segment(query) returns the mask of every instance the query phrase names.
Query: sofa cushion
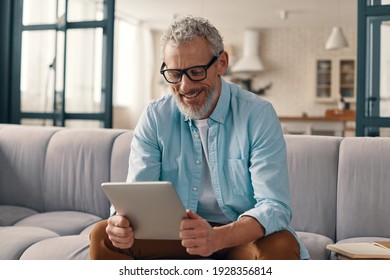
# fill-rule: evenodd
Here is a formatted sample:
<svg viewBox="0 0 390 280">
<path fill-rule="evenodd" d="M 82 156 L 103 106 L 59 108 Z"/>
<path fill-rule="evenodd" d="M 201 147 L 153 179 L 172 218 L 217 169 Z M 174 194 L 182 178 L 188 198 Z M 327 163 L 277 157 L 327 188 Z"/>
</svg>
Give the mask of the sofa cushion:
<svg viewBox="0 0 390 280">
<path fill-rule="evenodd" d="M 361 138 L 346 138 L 341 142 L 340 151 L 340 155 L 337 210 L 338 214 L 337 221 L 337 241 L 354 237 L 375 236 L 390 237 L 390 223 L 388 222 L 390 211 L 390 174 L 389 170 L 390 164 L 390 138 L 377 138 L 363 137 Z"/>
<path fill-rule="evenodd" d="M 298 231 L 317 233 L 328 237 L 335 241 L 336 223 L 336 204 L 337 182 L 338 155 L 341 138 L 337 137 L 321 136 L 285 135 L 286 140 L 289 178 L 291 192 L 292 210 L 293 214 L 291 224 L 294 229 Z"/>
<path fill-rule="evenodd" d="M 112 148 L 116 138 L 123 132 L 119 130 L 97 129 L 63 129 L 54 134 L 47 148 L 42 192 L 44 207 L 45 211 L 61 211 L 72 210 L 86 212 L 102 217 L 108 217 L 110 204 L 104 194 L 100 189 L 100 185 L 104 182 L 110 181 L 110 173 Z"/>
<path fill-rule="evenodd" d="M 310 259 L 315 260 L 326 260 L 330 258 L 330 252 L 326 249 L 326 245 L 335 243 L 331 239 L 325 236 L 318 234 L 306 232 L 301 232 L 297 231 L 298 236 L 309 251 Z"/>
<path fill-rule="evenodd" d="M 0 205 L 0 226 L 10 226 L 22 219 L 27 217 L 38 213 L 37 211 L 27 208 L 18 206 L 4 205 Z"/>
<path fill-rule="evenodd" d="M 122 182 L 126 181 L 127 177 L 128 169 L 128 165 L 130 150 L 131 142 L 133 135 L 133 131 L 128 131 L 123 133 L 116 138 L 112 149 L 111 162 L 111 181 L 116 182 Z"/>
<path fill-rule="evenodd" d="M 80 232 L 80 235 L 87 235 L 89 236 L 91 232 L 93 227 L 94 227 L 96 223 L 94 223 L 90 225 L 84 229 L 82 229 L 84 230 Z"/>
<path fill-rule="evenodd" d="M 20 226 L 24 227 L 28 226 L 39 227 L 53 231 L 62 236 L 65 235 L 71 235 L 78 234 L 84 230 L 88 226 L 95 223 L 100 220 L 100 217 L 90 214 L 81 212 L 71 211 L 57 211 L 55 212 L 51 212 L 41 213 L 34 215 L 28 217 L 17 222 L 14 226 L 18 227 Z"/>
<path fill-rule="evenodd" d="M 0 259 L 7 260 L 15 260 L 19 259 L 25 250 L 33 244 L 37 242 L 48 238 L 57 237 L 57 234 L 49 230 L 35 227 L 13 227 L 0 227 Z"/>
<path fill-rule="evenodd" d="M 65 236 L 52 238 L 40 241 L 34 244 L 25 251 L 22 255 L 20 259 L 25 260 L 89 260 L 89 239 L 88 235 L 73 235 L 71 236 Z"/>
<path fill-rule="evenodd" d="M 3 127 L 0 131 L 0 205 L 15 205 L 25 207 L 36 210 L 40 212 L 44 210 L 43 205 L 42 186 L 47 146 L 52 136 L 60 128 L 49 128 L 47 128 L 11 125 Z"/>
</svg>

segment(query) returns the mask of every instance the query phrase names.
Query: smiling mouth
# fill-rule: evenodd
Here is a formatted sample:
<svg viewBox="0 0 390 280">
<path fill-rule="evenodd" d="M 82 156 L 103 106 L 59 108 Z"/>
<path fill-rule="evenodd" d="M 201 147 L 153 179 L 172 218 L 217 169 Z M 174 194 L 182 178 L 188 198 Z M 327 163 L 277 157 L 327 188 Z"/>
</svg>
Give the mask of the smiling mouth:
<svg viewBox="0 0 390 280">
<path fill-rule="evenodd" d="M 202 91 L 201 89 L 197 91 L 193 91 L 190 93 L 184 94 L 180 94 L 181 96 L 186 98 L 187 99 L 192 99 L 197 97 Z"/>
</svg>

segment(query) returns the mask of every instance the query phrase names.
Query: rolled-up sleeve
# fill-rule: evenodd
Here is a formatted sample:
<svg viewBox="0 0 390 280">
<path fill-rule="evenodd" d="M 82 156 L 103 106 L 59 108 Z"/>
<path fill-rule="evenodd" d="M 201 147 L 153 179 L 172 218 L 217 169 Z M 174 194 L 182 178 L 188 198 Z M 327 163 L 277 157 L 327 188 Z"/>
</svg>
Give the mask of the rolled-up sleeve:
<svg viewBox="0 0 390 280">
<path fill-rule="evenodd" d="M 251 136 L 250 173 L 254 194 L 254 198 L 256 202 L 255 206 L 239 216 L 250 216 L 258 220 L 265 229 L 266 235 L 282 230 L 287 229 L 291 219 L 290 196 L 286 155 L 286 147 L 280 123 L 272 106 L 269 104 L 260 111 L 258 116 L 251 125 Z"/>
<path fill-rule="evenodd" d="M 143 112 L 137 125 L 134 131 L 134 136 L 131 145 L 131 149 L 129 159 L 129 166 L 127 180 L 128 182 L 135 181 L 156 181 L 160 180 L 161 166 L 161 154 L 157 140 L 156 129 L 152 110 L 148 106 Z"/>
</svg>

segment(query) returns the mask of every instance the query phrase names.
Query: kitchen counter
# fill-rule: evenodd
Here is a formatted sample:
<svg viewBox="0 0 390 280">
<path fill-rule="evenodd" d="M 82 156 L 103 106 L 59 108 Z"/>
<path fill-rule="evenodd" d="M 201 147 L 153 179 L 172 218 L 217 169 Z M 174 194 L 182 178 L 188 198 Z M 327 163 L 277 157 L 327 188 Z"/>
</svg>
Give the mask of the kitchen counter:
<svg viewBox="0 0 390 280">
<path fill-rule="evenodd" d="M 285 134 L 298 134 L 321 135 L 346 136 L 347 131 L 351 132 L 351 125 L 353 130 L 355 119 L 355 111 L 350 110 L 346 110 L 341 112 L 337 110 L 327 110 L 324 117 L 318 116 L 313 117 L 307 116 L 279 116 L 283 130 Z M 349 124 L 352 123 L 353 125 Z"/>
</svg>

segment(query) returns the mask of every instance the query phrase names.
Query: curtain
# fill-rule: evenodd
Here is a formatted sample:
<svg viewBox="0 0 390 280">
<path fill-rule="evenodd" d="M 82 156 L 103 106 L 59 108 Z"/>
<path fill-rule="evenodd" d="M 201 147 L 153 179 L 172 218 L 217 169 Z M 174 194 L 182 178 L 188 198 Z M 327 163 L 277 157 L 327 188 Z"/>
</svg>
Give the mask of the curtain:
<svg viewBox="0 0 390 280">
<path fill-rule="evenodd" d="M 117 118 L 129 118 L 126 121 L 130 129 L 134 128 L 138 121 L 139 117 L 143 110 L 152 99 L 152 82 L 154 67 L 154 57 L 152 31 L 141 23 L 132 23 L 118 19 L 117 24 L 118 31 L 116 41 L 116 65 L 114 73 L 114 99 L 113 101 L 114 107 L 121 108 L 122 116 L 117 116 Z"/>
</svg>

